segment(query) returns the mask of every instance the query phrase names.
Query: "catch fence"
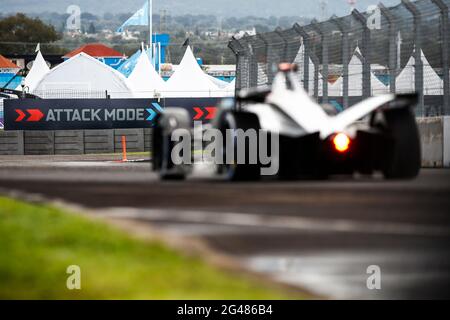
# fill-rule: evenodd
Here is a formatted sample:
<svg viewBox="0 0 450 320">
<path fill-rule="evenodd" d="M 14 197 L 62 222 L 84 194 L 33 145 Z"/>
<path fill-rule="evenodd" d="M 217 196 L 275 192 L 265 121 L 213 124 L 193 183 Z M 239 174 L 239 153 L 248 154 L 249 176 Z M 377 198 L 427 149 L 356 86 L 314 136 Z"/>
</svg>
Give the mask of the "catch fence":
<svg viewBox="0 0 450 320">
<path fill-rule="evenodd" d="M 237 58 L 237 73 L 236 90 L 272 84 L 278 66 L 280 62 L 296 63 L 300 67 L 297 73 L 298 79 L 308 93 L 322 103 L 330 103 L 338 109 L 344 109 L 370 96 L 389 92 L 396 93 L 419 92 L 419 101 L 416 111 L 417 116 L 431 116 L 450 115 L 449 34 L 449 15 L 450 0 L 422 0 L 414 1 L 402 0 L 399 5 L 388 8 L 380 4 L 365 12 L 354 10 L 348 15 L 340 18 L 333 16 L 328 20 L 319 22 L 314 20 L 308 25 L 301 26 L 297 24 L 286 30 L 279 30 L 230 40 L 229 46 Z"/>
</svg>

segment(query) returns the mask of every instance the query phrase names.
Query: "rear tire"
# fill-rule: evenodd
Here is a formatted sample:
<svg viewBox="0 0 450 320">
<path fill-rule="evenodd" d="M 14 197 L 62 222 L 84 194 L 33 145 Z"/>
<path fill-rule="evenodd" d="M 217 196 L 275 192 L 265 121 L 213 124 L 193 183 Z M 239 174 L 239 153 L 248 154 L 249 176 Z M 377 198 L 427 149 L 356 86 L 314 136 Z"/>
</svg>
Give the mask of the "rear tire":
<svg viewBox="0 0 450 320">
<path fill-rule="evenodd" d="M 257 164 L 250 164 L 249 161 L 250 160 L 249 153 L 251 151 L 258 151 L 260 125 L 258 116 L 254 113 L 237 111 L 227 111 L 222 113 L 219 122 L 219 129 L 222 133 L 224 138 L 223 159 L 225 164 L 220 168 L 219 172 L 223 172 L 228 180 L 233 181 L 255 181 L 260 179 L 261 175 L 261 165 L 259 161 L 259 154 L 257 154 Z M 244 164 L 238 164 L 237 151 L 236 139 L 233 140 L 234 156 L 234 164 L 226 164 L 226 147 L 225 143 L 227 139 L 226 130 L 233 130 L 241 129 L 245 131 L 251 129 L 256 130 L 258 142 L 257 140 L 255 145 L 251 145 L 247 139 L 245 143 L 246 163 Z"/>
<path fill-rule="evenodd" d="M 387 127 L 386 129 L 388 133 L 392 138 L 393 144 L 383 170 L 384 176 L 388 179 L 411 179 L 417 177 L 421 168 L 421 148 L 419 132 L 414 114 L 410 108 L 403 108 L 384 111 L 384 116 Z"/>
</svg>

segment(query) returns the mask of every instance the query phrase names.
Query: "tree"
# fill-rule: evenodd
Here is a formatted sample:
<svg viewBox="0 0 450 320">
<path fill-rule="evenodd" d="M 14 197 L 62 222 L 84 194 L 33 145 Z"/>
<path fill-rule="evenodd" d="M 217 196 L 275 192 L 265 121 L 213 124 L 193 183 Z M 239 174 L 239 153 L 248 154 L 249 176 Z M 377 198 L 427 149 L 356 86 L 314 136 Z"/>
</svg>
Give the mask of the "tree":
<svg viewBox="0 0 450 320">
<path fill-rule="evenodd" d="M 54 27 L 46 24 L 37 18 L 33 19 L 21 13 L 19 13 L 14 16 L 7 17 L 0 20 L 0 54 L 21 54 L 34 53 L 35 48 L 37 43 L 50 43 L 60 39 L 61 35 L 57 33 Z M 59 52 L 60 48 L 51 46 L 49 51 Z"/>
<path fill-rule="evenodd" d="M 257 24 L 259 25 L 255 25 L 255 29 L 257 33 L 261 33 L 270 32 L 271 30 L 270 28 L 265 25 Z"/>
</svg>

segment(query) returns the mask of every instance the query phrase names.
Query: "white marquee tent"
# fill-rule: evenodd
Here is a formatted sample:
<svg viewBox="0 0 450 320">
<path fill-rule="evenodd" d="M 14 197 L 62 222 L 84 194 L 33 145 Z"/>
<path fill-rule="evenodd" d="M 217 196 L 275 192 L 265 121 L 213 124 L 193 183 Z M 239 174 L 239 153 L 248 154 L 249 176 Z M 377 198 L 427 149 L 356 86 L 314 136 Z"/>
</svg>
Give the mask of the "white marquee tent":
<svg viewBox="0 0 450 320">
<path fill-rule="evenodd" d="M 363 83 L 363 72 L 362 55 L 358 47 L 357 47 L 354 54 L 351 59 L 349 63 L 348 72 L 349 92 L 349 96 L 362 96 L 363 88 L 362 81 Z M 389 87 L 385 85 L 371 72 L 371 95 L 377 95 L 384 94 L 389 92 Z M 329 96 L 343 96 L 343 78 L 339 77 L 334 83 L 329 86 Z"/>
<path fill-rule="evenodd" d="M 333 97 L 339 97 L 343 95 L 343 78 L 341 75 L 335 82 L 329 85 L 328 90 L 328 96 Z"/>
<path fill-rule="evenodd" d="M 294 63 L 298 65 L 298 70 L 297 75 L 299 80 L 303 85 L 304 79 L 304 72 L 305 68 L 304 63 L 304 45 L 300 46 L 299 50 L 294 60 Z M 309 95 L 314 95 L 314 82 L 315 66 L 310 57 L 309 59 L 309 76 L 308 74 L 309 80 L 308 87 Z M 323 78 L 320 72 L 319 74 L 318 89 L 318 95 L 322 97 L 323 91 Z"/>
<path fill-rule="evenodd" d="M 198 98 L 205 97 L 218 97 L 223 96 L 223 90 L 213 83 L 208 75 L 204 73 L 194 56 L 189 46 L 188 46 L 181 62 L 173 74 L 167 82 L 165 97 L 194 97 Z"/>
<path fill-rule="evenodd" d="M 214 97 L 234 97 L 235 93 L 235 86 L 236 84 L 234 79 L 232 82 L 227 82 L 216 78 L 212 76 L 208 75 L 208 76 L 214 84 L 218 87 L 218 91 L 214 94 Z"/>
<path fill-rule="evenodd" d="M 423 65 L 424 83 L 424 95 L 443 95 L 443 81 L 437 74 L 431 66 L 421 49 L 421 57 Z M 413 54 L 409 60 L 405 67 L 401 72 L 396 79 L 396 88 L 397 92 L 404 93 L 415 92 L 415 58 Z"/>
<path fill-rule="evenodd" d="M 94 58 L 84 53 L 80 53 L 64 62 L 51 70 L 39 81 L 33 93 L 37 94 L 43 98 L 100 98 L 104 97 L 107 90 L 111 98 L 129 98 L 133 97 L 132 89 L 127 80 L 122 74 Z"/>
<path fill-rule="evenodd" d="M 228 84 L 227 89 L 230 90 L 230 89 L 235 90 L 236 84 L 236 78 L 235 78 Z"/>
<path fill-rule="evenodd" d="M 24 81 L 25 85 L 31 93 L 34 90 L 39 82 L 50 70 L 50 69 L 44 59 L 40 51 L 38 51 L 38 52 L 30 70 Z"/>
<path fill-rule="evenodd" d="M 156 71 L 151 63 L 149 58 L 147 54 L 143 51 L 140 55 L 138 59 L 135 67 L 132 72 L 128 78 L 128 81 L 131 87 L 136 98 L 150 98 L 159 97 L 163 96 L 166 89 L 166 83 L 160 76 Z"/>
<path fill-rule="evenodd" d="M 210 75 L 208 75 L 208 77 L 218 88 L 223 89 L 227 87 L 229 83 L 225 81 L 221 80 Z"/>
<path fill-rule="evenodd" d="M 225 92 L 225 96 L 230 97 L 234 97 L 235 93 L 236 85 L 236 78 L 235 78 L 224 88 Z"/>
</svg>

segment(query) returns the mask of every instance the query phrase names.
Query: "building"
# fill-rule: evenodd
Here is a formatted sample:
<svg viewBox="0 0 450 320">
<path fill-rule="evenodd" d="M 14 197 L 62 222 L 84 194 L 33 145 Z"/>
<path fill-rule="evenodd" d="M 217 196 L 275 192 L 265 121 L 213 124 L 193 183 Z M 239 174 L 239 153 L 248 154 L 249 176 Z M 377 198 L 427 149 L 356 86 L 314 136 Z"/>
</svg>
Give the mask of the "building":
<svg viewBox="0 0 450 320">
<path fill-rule="evenodd" d="M 4 88 L 5 87 L 10 89 L 14 89 L 18 87 L 21 83 L 22 77 L 20 76 L 15 77 L 15 75 L 19 72 L 20 68 L 10 60 L 1 55 L 0 56 L 0 88 Z"/>
<path fill-rule="evenodd" d="M 154 44 L 156 44 L 155 47 L 155 57 L 157 57 L 155 60 L 155 67 L 158 71 L 159 69 L 159 64 L 164 64 L 166 61 L 166 50 L 170 42 L 170 38 L 169 34 L 154 34 L 152 39 Z M 159 48 L 161 48 L 160 52 L 159 53 Z"/>
<path fill-rule="evenodd" d="M 98 60 L 115 69 L 118 69 L 127 58 L 125 55 L 115 50 L 100 43 L 93 43 L 91 44 L 87 44 L 80 47 L 68 53 L 62 57 L 64 60 L 68 60 L 69 58 L 73 57 L 82 52 Z"/>
<path fill-rule="evenodd" d="M 236 65 L 204 65 L 202 66 L 205 72 L 209 75 L 223 81 L 230 82 L 234 80 L 236 76 Z"/>
<path fill-rule="evenodd" d="M 255 36 L 256 34 L 256 28 L 252 28 L 254 29 L 244 30 L 242 30 L 238 32 L 233 35 L 236 39 L 240 39 L 244 37 L 245 36 Z"/>
</svg>

